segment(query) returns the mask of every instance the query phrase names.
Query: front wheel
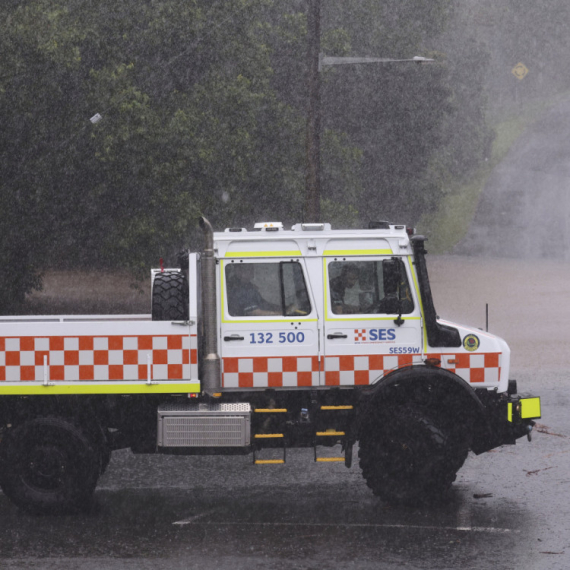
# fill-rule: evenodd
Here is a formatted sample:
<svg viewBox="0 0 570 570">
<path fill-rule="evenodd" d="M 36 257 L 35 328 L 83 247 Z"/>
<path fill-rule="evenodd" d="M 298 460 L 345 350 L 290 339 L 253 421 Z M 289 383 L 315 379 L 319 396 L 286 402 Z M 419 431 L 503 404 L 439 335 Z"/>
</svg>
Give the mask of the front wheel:
<svg viewBox="0 0 570 570">
<path fill-rule="evenodd" d="M 66 419 L 54 417 L 42 417 L 30 420 L 8 431 L 3 438 L 0 449 L 0 485 L 5 494 L 17 505 L 26 511 L 39 514 L 66 514 L 81 511 L 89 505 L 101 470 L 101 457 L 80 428 Z"/>
<path fill-rule="evenodd" d="M 360 464 L 365 480 L 374 493 L 388 503 L 410 505 L 430 503 L 441 498 L 455 480 L 457 472 L 465 460 L 469 446 L 464 442 L 457 442 L 423 411 L 409 407 L 401 407 L 386 417 L 382 423 L 376 422 L 361 434 L 359 453 Z"/>
</svg>

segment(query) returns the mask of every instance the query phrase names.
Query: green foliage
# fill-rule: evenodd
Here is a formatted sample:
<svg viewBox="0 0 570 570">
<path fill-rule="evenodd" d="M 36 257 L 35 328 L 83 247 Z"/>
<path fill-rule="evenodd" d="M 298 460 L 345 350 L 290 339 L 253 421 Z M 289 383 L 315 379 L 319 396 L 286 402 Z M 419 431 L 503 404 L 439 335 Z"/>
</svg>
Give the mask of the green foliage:
<svg viewBox="0 0 570 570">
<path fill-rule="evenodd" d="M 307 25 L 304 3 L 293 0 L 121 0 L 22 0 L 7 0 L 0 7 L 0 111 L 4 119 L 0 135 L 1 195 L 0 261 L 13 272 L 0 279 L 0 311 L 11 311 L 30 289 L 39 286 L 41 270 L 47 267 L 127 267 L 142 271 L 162 256 L 171 264 L 178 249 L 194 246 L 196 215 L 206 214 L 215 226 L 246 225 L 258 219 L 280 219 L 287 223 L 302 220 L 304 198 Z M 486 137 L 478 93 L 464 130 L 477 133 L 474 154 L 468 148 L 457 151 L 457 111 L 470 97 L 451 83 L 459 77 L 445 62 L 427 68 L 412 66 L 332 69 L 322 73 L 322 152 L 323 212 L 335 225 L 350 226 L 375 217 L 413 218 L 439 198 L 444 176 L 456 175 L 469 158 L 475 163 L 483 156 L 478 142 Z M 373 55 L 385 57 L 411 57 L 444 27 L 450 12 L 448 0 L 358 0 L 350 2 L 322 2 L 322 50 L 329 55 Z M 94 125 L 88 119 L 97 113 L 104 118 Z"/>
</svg>

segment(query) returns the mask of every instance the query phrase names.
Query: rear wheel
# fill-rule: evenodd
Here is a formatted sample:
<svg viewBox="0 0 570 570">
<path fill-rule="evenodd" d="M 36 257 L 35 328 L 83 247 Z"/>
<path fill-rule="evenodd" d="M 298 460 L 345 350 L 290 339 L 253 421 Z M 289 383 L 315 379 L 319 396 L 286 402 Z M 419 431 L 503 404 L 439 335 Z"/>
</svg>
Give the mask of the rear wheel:
<svg viewBox="0 0 570 570">
<path fill-rule="evenodd" d="M 163 272 L 158 274 L 154 277 L 152 296 L 152 320 L 162 321 L 183 320 L 188 320 L 188 290 L 184 274 L 177 272 Z"/>
<path fill-rule="evenodd" d="M 10 430 L 3 438 L 0 449 L 0 484 L 5 494 L 18 506 L 29 512 L 45 514 L 66 514 L 80 511 L 89 506 L 101 469 L 101 455 L 97 452 L 81 429 L 67 419 L 52 417 L 46 417 L 30 420 Z"/>
<path fill-rule="evenodd" d="M 361 434 L 359 453 L 360 464 L 365 480 L 374 493 L 387 502 L 393 504 L 417 504 L 428 503 L 441 498 L 455 480 L 457 472 L 465 460 L 468 450 L 468 443 L 461 441 L 455 441 L 453 437 L 438 425 L 425 411 L 410 407 L 400 407 L 381 423 L 374 422 Z"/>
</svg>

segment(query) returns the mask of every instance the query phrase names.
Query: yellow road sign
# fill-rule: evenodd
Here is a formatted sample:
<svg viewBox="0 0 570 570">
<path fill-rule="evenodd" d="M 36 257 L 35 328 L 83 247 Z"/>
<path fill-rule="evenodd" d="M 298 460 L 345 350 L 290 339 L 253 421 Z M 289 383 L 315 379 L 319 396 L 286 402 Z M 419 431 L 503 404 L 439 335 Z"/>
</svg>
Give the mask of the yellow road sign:
<svg viewBox="0 0 570 570">
<path fill-rule="evenodd" d="M 519 62 L 512 70 L 513 76 L 514 74 L 516 78 L 520 80 L 524 79 L 529 72 L 528 68 L 522 63 Z"/>
</svg>

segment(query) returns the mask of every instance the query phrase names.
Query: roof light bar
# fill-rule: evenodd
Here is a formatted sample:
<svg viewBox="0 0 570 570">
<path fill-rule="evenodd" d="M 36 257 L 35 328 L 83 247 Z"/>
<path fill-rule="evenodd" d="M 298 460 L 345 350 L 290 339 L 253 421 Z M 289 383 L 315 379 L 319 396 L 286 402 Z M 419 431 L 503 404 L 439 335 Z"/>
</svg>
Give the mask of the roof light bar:
<svg viewBox="0 0 570 570">
<path fill-rule="evenodd" d="M 278 230 L 283 229 L 283 223 L 281 222 L 262 222 L 258 223 L 255 223 L 254 228 L 256 230 L 265 230 L 274 231 Z"/>
<path fill-rule="evenodd" d="M 325 223 L 302 223 L 301 226 L 302 231 L 324 231 L 325 227 Z"/>
</svg>

